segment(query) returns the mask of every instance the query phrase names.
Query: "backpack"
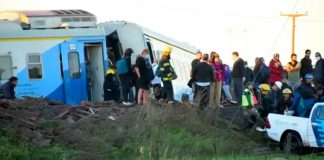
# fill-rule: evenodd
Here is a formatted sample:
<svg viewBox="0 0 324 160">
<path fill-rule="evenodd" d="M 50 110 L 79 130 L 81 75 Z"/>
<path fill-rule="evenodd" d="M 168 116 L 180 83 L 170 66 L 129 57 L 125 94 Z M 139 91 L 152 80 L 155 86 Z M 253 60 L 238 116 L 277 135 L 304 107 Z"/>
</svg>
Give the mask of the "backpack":
<svg viewBox="0 0 324 160">
<path fill-rule="evenodd" d="M 130 71 L 129 70 L 126 59 L 124 58 L 121 59 L 116 62 L 117 74 L 119 75 L 126 74 Z"/>
</svg>

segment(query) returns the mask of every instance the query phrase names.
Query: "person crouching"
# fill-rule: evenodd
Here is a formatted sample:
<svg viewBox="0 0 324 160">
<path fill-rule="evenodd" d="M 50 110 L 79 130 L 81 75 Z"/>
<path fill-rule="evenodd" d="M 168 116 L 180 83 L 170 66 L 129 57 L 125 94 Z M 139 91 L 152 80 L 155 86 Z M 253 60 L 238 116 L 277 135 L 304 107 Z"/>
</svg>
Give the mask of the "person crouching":
<svg viewBox="0 0 324 160">
<path fill-rule="evenodd" d="M 292 93 L 290 89 L 288 88 L 287 88 L 282 91 L 282 96 L 279 100 L 278 104 L 276 106 L 276 112 L 279 114 L 285 114 L 292 105 L 293 103 Z"/>
<path fill-rule="evenodd" d="M 104 99 L 105 101 L 114 100 L 115 102 L 119 102 L 120 100 L 120 88 L 119 90 L 120 85 L 116 75 L 116 72 L 114 68 L 109 68 L 106 72 L 104 83 Z"/>
</svg>

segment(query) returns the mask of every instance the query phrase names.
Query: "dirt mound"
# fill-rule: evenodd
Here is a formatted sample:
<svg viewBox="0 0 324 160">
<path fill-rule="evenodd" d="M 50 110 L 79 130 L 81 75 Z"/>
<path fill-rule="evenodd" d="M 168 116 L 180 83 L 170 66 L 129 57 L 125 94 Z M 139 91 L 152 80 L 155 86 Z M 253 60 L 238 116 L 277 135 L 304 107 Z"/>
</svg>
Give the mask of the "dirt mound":
<svg viewBox="0 0 324 160">
<path fill-rule="evenodd" d="M 133 157 L 144 158 L 155 158 L 155 159 L 176 157 L 182 159 L 187 156 L 192 157 L 196 155 L 214 156 L 234 153 L 238 154 L 251 153 L 255 148 L 259 148 L 265 144 L 260 144 L 253 140 L 250 133 L 240 132 L 233 130 L 237 125 L 231 121 L 236 109 L 228 108 L 232 110 L 225 112 L 219 109 L 210 109 L 205 112 L 198 112 L 196 108 L 190 104 L 186 103 L 169 105 L 152 101 L 147 107 L 121 107 L 117 104 L 113 102 L 99 102 L 95 103 L 83 102 L 78 106 L 67 106 L 57 102 L 49 101 L 45 99 L 36 99 L 31 98 L 21 101 L 0 103 L 0 122 L 2 126 L 14 129 L 15 133 L 26 141 L 39 146 L 50 146 L 53 142 L 59 142 L 79 151 L 80 157 L 77 159 L 129 159 Z M 234 119 L 235 123 L 241 121 Z"/>
</svg>

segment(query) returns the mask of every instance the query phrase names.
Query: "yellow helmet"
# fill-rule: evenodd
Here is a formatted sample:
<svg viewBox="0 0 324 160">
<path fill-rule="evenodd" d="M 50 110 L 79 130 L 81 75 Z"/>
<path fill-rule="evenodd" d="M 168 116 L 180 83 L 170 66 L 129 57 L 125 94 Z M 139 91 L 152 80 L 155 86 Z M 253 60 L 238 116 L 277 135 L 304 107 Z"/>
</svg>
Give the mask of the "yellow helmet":
<svg viewBox="0 0 324 160">
<path fill-rule="evenodd" d="M 267 84 L 261 84 L 260 86 L 259 84 L 259 89 L 261 89 L 261 93 L 264 94 L 269 94 L 270 92 L 270 86 Z"/>
<path fill-rule="evenodd" d="M 111 68 L 110 68 L 106 71 L 106 75 L 111 74 L 115 74 L 115 70 Z"/>
<path fill-rule="evenodd" d="M 284 94 L 292 94 L 291 90 L 288 88 L 285 89 L 281 92 Z"/>
<path fill-rule="evenodd" d="M 162 52 L 162 56 L 165 57 L 169 56 L 172 51 L 172 47 L 170 46 L 165 46 Z"/>
</svg>

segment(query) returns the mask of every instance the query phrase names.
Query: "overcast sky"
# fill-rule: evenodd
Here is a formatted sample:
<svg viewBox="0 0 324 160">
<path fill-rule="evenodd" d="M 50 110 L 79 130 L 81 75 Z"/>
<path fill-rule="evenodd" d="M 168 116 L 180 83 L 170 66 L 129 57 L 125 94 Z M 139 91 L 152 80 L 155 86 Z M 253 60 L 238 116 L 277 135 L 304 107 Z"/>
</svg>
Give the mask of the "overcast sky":
<svg viewBox="0 0 324 160">
<path fill-rule="evenodd" d="M 304 50 L 310 48 L 315 52 L 317 51 L 324 52 L 324 0 L 92 0 L 88 1 L 84 0 L 0 0 L 0 10 L 69 9 L 83 9 L 95 14 L 100 22 L 114 20 L 124 20 L 134 22 L 170 37 L 179 41 L 187 42 L 208 53 L 213 50 L 219 53 L 223 58 L 226 63 L 231 64 L 230 53 L 235 50 L 239 52 L 243 58 L 248 60 L 252 66 L 255 56 L 263 56 L 269 61 L 273 53 L 280 52 L 283 63 L 287 63 L 290 55 L 291 47 L 291 20 L 280 16 L 280 12 L 286 13 L 298 11 L 300 13 L 308 12 L 310 16 L 297 18 L 296 37 L 296 50 L 300 59 L 304 54 Z"/>
</svg>

